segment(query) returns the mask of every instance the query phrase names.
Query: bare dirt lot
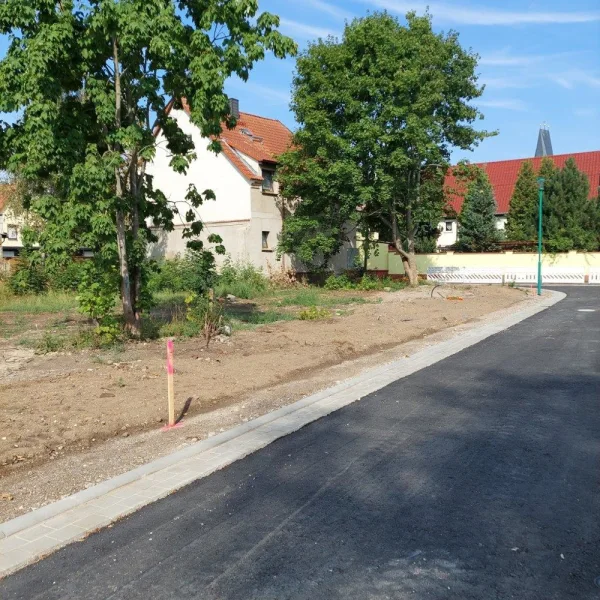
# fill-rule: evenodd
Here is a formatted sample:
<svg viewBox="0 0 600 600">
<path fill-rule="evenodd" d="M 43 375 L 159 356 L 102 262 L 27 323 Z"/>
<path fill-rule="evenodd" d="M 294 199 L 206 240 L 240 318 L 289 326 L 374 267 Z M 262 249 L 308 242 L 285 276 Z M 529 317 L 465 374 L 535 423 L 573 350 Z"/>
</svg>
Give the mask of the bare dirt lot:
<svg viewBox="0 0 600 600">
<path fill-rule="evenodd" d="M 472 321 L 527 300 L 523 290 L 484 286 L 458 289 L 443 288 L 443 292 L 432 295 L 429 287 L 392 293 L 369 293 L 370 304 L 346 305 L 327 320 L 279 322 L 240 332 L 205 349 L 203 339 L 176 340 L 175 351 L 177 412 L 183 417 L 184 427 L 164 433 L 159 432 L 166 415 L 166 385 L 164 341 L 130 344 L 123 350 L 40 355 L 5 344 L 0 353 L 0 522 L 79 490 L 185 445 L 192 443 L 294 401 L 371 366 L 414 352 L 428 335 Z"/>
</svg>

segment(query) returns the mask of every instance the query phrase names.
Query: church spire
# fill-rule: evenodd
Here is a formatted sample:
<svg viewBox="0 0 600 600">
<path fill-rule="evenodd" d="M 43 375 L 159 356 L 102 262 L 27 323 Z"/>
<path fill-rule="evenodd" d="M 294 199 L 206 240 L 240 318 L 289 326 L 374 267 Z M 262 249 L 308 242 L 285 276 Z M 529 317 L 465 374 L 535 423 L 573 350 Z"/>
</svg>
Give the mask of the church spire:
<svg viewBox="0 0 600 600">
<path fill-rule="evenodd" d="M 549 127 L 546 123 L 542 123 L 540 127 L 535 155 L 537 157 L 552 156 L 553 152 L 551 140 Z"/>
</svg>

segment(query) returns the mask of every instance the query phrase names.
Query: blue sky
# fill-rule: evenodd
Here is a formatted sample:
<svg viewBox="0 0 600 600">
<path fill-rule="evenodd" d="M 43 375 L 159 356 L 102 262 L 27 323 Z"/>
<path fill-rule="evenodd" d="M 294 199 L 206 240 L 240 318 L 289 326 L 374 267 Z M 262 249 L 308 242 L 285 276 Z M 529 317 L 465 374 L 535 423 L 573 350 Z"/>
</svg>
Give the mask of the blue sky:
<svg viewBox="0 0 600 600">
<path fill-rule="evenodd" d="M 477 102 L 485 116 L 482 126 L 489 130 L 499 130 L 499 135 L 486 140 L 471 153 L 454 152 L 453 159 L 467 158 L 473 161 L 489 161 L 533 156 L 540 124 L 545 121 L 550 128 L 555 154 L 600 149 L 600 5 L 597 0 L 572 0 L 568 2 L 553 0 L 433 0 L 429 2 L 388 0 L 261 0 L 260 8 L 281 16 L 281 31 L 294 38 L 303 49 L 310 40 L 331 34 L 340 36 L 345 20 L 366 15 L 370 11 L 383 9 L 402 18 L 411 8 L 422 14 L 428 5 L 436 31 L 453 29 L 459 32 L 462 45 L 473 49 L 481 58 L 479 68 L 480 80 L 487 85 L 484 94 Z M 242 110 L 279 119 L 291 128 L 295 127 L 294 117 L 289 110 L 289 93 L 294 67 L 294 59 L 282 61 L 269 57 L 265 62 L 256 66 L 247 85 L 240 81 L 231 81 L 227 88 L 230 95 L 239 98 Z"/>
<path fill-rule="evenodd" d="M 454 152 L 453 160 L 489 161 L 533 156 L 540 123 L 549 124 L 555 153 L 568 153 L 600 149 L 600 5 L 597 0 L 462 0 L 405 1 L 401 0 L 259 0 L 261 10 L 281 16 L 281 31 L 294 38 L 302 49 L 312 40 L 330 35 L 341 36 L 345 21 L 378 10 L 386 10 L 402 19 L 407 11 L 413 9 L 422 14 L 428 5 L 436 31 L 453 29 L 459 32 L 462 45 L 471 48 L 481 56 L 479 67 L 480 81 L 487 84 L 484 96 L 477 102 L 486 117 L 481 126 L 489 130 L 499 130 L 499 136 L 487 139 L 471 153 Z M 290 91 L 295 59 L 278 60 L 270 56 L 252 71 L 249 81 L 231 80 L 226 87 L 230 96 L 239 98 L 241 110 L 279 119 L 293 129 L 297 126 L 289 109 Z M 6 38 L 0 39 L 0 57 L 6 50 Z"/>
</svg>

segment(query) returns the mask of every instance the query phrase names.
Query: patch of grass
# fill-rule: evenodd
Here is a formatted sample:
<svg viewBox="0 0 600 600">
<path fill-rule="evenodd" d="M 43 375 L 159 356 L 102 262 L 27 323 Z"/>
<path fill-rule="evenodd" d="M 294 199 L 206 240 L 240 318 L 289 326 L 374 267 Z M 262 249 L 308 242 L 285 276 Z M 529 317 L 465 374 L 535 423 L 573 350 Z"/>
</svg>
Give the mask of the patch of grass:
<svg viewBox="0 0 600 600">
<path fill-rule="evenodd" d="M 310 307 L 321 303 L 323 294 L 324 293 L 316 288 L 310 287 L 312 288 L 306 288 L 295 291 L 291 294 L 285 296 L 277 302 L 278 305 L 283 306 L 303 306 Z"/>
<path fill-rule="evenodd" d="M 364 304 L 368 302 L 368 299 L 358 296 L 351 296 L 331 294 L 321 288 L 311 287 L 296 291 L 290 294 L 276 300 L 277 306 L 298 306 L 302 307 L 321 306 L 333 307 L 354 304 Z"/>
<path fill-rule="evenodd" d="M 78 307 L 75 293 L 51 291 L 45 294 L 37 295 L 14 296 L 4 290 L 0 294 L 0 312 L 23 313 L 35 314 L 46 313 L 57 313 L 74 310 Z"/>
<path fill-rule="evenodd" d="M 279 312 L 272 310 L 268 310 L 266 311 L 262 311 L 236 315 L 232 320 L 241 323 L 252 325 L 260 325 L 269 324 L 282 321 L 289 321 L 294 320 L 297 318 L 293 313 Z"/>
<path fill-rule="evenodd" d="M 331 312 L 327 309 L 315 306 L 312 306 L 301 311 L 298 316 L 300 320 L 314 320 L 327 319 L 331 317 Z"/>
<path fill-rule="evenodd" d="M 250 299 L 258 297 L 268 293 L 271 288 L 270 282 L 261 270 L 249 263 L 237 262 L 233 262 L 229 260 L 223 266 L 218 276 L 214 291 L 219 298 L 230 294 L 238 298 L 245 299 Z"/>
<path fill-rule="evenodd" d="M 185 318 L 181 319 L 179 318 L 167 323 L 162 324 L 158 329 L 158 336 L 162 338 L 171 337 L 195 337 L 201 335 L 201 327 L 199 323 L 188 320 Z"/>
</svg>

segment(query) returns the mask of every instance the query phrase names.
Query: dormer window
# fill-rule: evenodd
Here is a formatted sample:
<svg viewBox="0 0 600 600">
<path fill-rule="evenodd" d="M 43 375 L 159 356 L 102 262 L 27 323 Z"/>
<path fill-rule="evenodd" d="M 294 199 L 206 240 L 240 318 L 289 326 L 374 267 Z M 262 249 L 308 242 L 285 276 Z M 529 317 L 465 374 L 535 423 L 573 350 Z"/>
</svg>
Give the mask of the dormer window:
<svg viewBox="0 0 600 600">
<path fill-rule="evenodd" d="M 262 179 L 263 177 L 262 186 L 262 190 L 265 192 L 274 192 L 274 174 L 275 174 L 273 170 L 266 169 L 262 168 Z"/>
</svg>

